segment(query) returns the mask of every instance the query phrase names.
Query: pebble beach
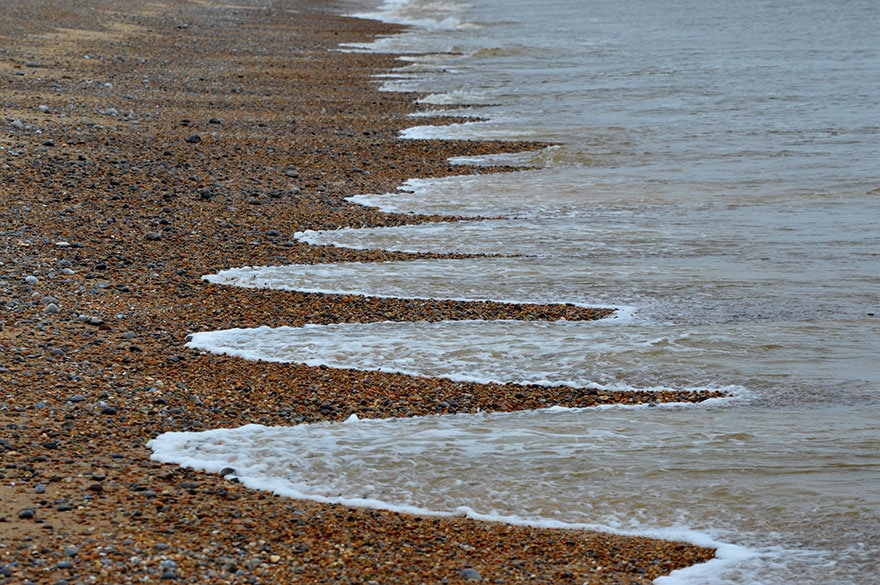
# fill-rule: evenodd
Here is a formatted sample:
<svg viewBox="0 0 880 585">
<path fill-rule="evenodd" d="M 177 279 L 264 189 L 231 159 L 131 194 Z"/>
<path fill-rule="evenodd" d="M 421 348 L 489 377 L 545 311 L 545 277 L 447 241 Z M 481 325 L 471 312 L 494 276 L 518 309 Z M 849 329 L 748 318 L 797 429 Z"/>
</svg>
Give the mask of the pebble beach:
<svg viewBox="0 0 880 585">
<path fill-rule="evenodd" d="M 396 56 L 337 51 L 337 46 L 395 32 L 392 25 L 340 16 L 345 3 L 268 0 L 158 2 L 96 0 L 83 7 L 56 0 L 5 0 L 0 21 L 0 468 L 0 583 L 458 583 L 650 583 L 660 575 L 712 559 L 716 551 L 688 544 L 575 530 L 540 529 L 452 517 L 424 517 L 289 499 L 245 488 L 233 480 L 152 461 L 147 442 L 163 433 L 257 424 L 290 425 L 358 418 L 381 418 L 623 403 L 698 402 L 718 395 L 712 392 L 606 392 L 579 388 L 467 383 L 397 374 L 248 361 L 186 349 L 191 333 L 236 327 L 467 319 L 582 320 L 603 318 L 612 311 L 573 306 L 387 298 L 244 289 L 206 283 L 201 276 L 237 266 L 408 260 L 429 255 L 311 246 L 294 240 L 296 231 L 397 225 L 453 218 L 389 214 L 345 201 L 353 194 L 392 192 L 407 179 L 511 170 L 451 165 L 448 158 L 535 149 L 544 145 L 518 142 L 399 140 L 418 107 L 416 94 L 380 92 L 371 77 L 400 65 Z"/>
</svg>

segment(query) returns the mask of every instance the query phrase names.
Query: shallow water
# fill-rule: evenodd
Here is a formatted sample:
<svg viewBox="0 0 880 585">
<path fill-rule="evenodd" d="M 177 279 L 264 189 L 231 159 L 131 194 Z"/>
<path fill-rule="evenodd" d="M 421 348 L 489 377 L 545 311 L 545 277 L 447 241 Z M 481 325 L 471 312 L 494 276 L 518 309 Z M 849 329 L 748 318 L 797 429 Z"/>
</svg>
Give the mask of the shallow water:
<svg viewBox="0 0 880 585">
<path fill-rule="evenodd" d="M 410 129 L 405 136 L 536 138 L 560 146 L 511 158 L 540 168 L 512 174 L 411 181 L 398 193 L 358 196 L 357 202 L 397 211 L 492 216 L 502 219 L 384 229 L 300 233 L 302 241 L 356 247 L 488 253 L 499 257 L 400 263 L 278 267 L 232 270 L 209 278 L 229 284 L 388 296 L 559 302 L 617 307 L 616 317 L 593 323 L 384 323 L 198 334 L 192 346 L 249 357 L 469 379 L 591 385 L 612 388 L 724 388 L 737 398 L 696 407 L 622 408 L 463 416 L 223 431 L 224 447 L 214 445 L 215 435 L 173 436 L 156 445 L 158 456 L 196 466 L 235 467 L 246 483 L 295 495 L 401 508 L 452 512 L 538 523 L 565 523 L 723 543 L 719 561 L 677 574 L 673 582 L 715 584 L 876 583 L 880 571 L 880 379 L 880 182 L 876 170 L 880 141 L 876 96 L 880 95 L 880 17 L 870 1 L 750 0 L 735 3 L 562 0 L 477 0 L 467 4 L 399 0 L 371 15 L 421 25 L 412 32 L 380 40 L 368 49 L 412 53 L 407 66 L 378 80 L 388 88 L 422 91 L 428 103 L 460 105 L 460 113 L 488 118 L 487 122 Z"/>
</svg>

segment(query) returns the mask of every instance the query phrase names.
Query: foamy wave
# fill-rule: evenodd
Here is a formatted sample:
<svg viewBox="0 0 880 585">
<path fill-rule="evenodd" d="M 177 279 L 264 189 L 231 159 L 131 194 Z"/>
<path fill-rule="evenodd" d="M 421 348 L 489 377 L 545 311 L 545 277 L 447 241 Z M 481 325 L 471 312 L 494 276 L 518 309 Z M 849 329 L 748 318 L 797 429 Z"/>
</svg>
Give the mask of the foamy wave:
<svg viewBox="0 0 880 585">
<path fill-rule="evenodd" d="M 218 429 L 197 433 L 174 432 L 162 434 L 147 444 L 153 451 L 152 459 L 213 473 L 232 468 L 231 475 L 248 488 L 269 491 L 281 496 L 327 503 L 431 516 L 463 516 L 477 520 L 551 529 L 586 530 L 687 542 L 717 549 L 716 558 L 708 563 L 677 571 L 657 582 L 667 585 L 709 583 L 723 583 L 718 576 L 757 557 L 757 553 L 741 546 L 720 541 L 712 535 L 681 526 L 662 527 L 615 521 L 579 522 L 539 516 L 526 516 L 490 510 L 479 510 L 468 504 L 455 504 L 445 509 L 406 502 L 419 500 L 419 494 L 393 490 L 397 496 L 383 495 L 385 480 L 373 485 L 370 473 L 363 485 L 346 481 L 349 445 L 358 443 L 357 437 L 368 434 L 384 443 L 395 444 L 405 460 L 418 456 L 418 451 L 409 452 L 406 442 L 394 438 L 400 427 L 430 426 L 443 419 L 470 420 L 482 424 L 482 415 L 444 415 L 405 420 L 359 420 L 354 416 L 344 423 L 321 423 L 291 427 L 268 427 L 261 425 L 248 425 L 234 429 Z M 455 440 L 454 434 L 444 438 L 445 432 L 438 429 L 414 432 L 424 440 L 442 442 Z M 357 449 L 366 457 L 371 457 L 367 447 Z M 353 467 L 362 467 L 362 463 L 351 460 Z M 379 471 L 378 479 L 387 475 Z M 443 470 L 433 466 L 434 472 Z M 611 518 L 601 512 L 600 517 Z"/>
</svg>

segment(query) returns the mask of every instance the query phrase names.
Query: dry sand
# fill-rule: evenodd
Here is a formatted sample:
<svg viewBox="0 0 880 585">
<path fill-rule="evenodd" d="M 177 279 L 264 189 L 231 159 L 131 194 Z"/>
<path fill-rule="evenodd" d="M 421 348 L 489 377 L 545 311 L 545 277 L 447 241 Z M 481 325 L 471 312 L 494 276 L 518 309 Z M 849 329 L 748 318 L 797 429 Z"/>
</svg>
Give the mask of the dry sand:
<svg viewBox="0 0 880 585">
<path fill-rule="evenodd" d="M 453 518 L 426 518 L 291 500 L 249 490 L 222 478 L 152 462 L 145 442 L 165 431 L 199 430 L 250 423 L 278 424 L 432 413 L 527 409 L 546 406 L 705 399 L 709 393 L 607 394 L 571 389 L 468 384 L 398 375 L 261 363 L 198 354 L 183 347 L 188 333 L 238 326 L 462 318 L 591 319 L 605 312 L 571 307 L 403 300 L 247 290 L 210 285 L 200 280 L 202 274 L 241 265 L 406 259 L 414 255 L 314 247 L 291 241 L 293 232 L 305 229 L 389 225 L 446 219 L 390 215 L 344 202 L 346 194 L 390 191 L 409 177 L 470 173 L 447 163 L 447 157 L 533 148 L 529 143 L 397 141 L 416 105 L 414 95 L 379 93 L 369 76 L 399 65 L 393 56 L 333 52 L 338 44 L 394 32 L 388 25 L 333 16 L 339 5 L 291 0 L 192 1 L 98 0 L 83 5 L 59 0 L 4 0 L 0 22 L 0 531 L 0 583 L 122 583 L 166 580 L 197 583 L 442 583 L 481 579 L 493 583 L 646 583 L 671 570 L 712 558 L 714 551 L 685 544 L 574 531 L 532 529 Z"/>
</svg>

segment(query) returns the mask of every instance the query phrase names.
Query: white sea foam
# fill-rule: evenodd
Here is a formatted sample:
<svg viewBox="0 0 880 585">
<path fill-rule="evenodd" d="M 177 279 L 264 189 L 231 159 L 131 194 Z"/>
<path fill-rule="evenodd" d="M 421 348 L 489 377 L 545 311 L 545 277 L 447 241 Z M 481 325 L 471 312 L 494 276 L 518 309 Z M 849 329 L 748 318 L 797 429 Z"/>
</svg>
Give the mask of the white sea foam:
<svg viewBox="0 0 880 585">
<path fill-rule="evenodd" d="M 600 279 L 610 277 L 608 272 L 599 270 L 580 275 L 569 273 L 567 278 L 558 277 L 552 294 L 548 294 L 545 277 L 554 273 L 554 262 L 546 261 L 524 262 L 501 258 L 479 258 L 475 259 L 425 260 L 397 262 L 267 266 L 234 268 L 203 276 L 204 280 L 216 284 L 252 288 L 334 294 L 360 294 L 375 297 L 460 300 L 465 301 L 494 301 L 527 304 L 566 303 L 586 307 L 605 307 L 617 310 L 614 318 L 622 321 L 633 316 L 636 307 L 625 305 L 612 306 L 589 295 L 586 283 L 591 278 Z"/>
<path fill-rule="evenodd" d="M 774 414 L 762 409 L 703 408 L 696 410 L 550 410 L 542 411 L 369 420 L 352 418 L 344 423 L 322 423 L 284 427 L 249 426 L 198 433 L 167 433 L 150 442 L 156 459 L 217 473 L 227 467 L 247 487 L 269 490 L 288 497 L 421 514 L 464 515 L 475 519 L 554 528 L 588 529 L 677 540 L 719 548 L 715 562 L 674 573 L 659 583 L 712 585 L 753 583 L 822 566 L 823 553 L 767 544 L 761 532 L 769 520 L 759 502 L 802 481 L 805 473 L 816 487 L 826 481 L 821 474 L 839 458 L 825 434 L 828 422 L 803 429 L 812 412 L 798 411 L 787 426 L 793 440 L 811 440 L 815 446 L 814 459 L 794 476 L 782 475 L 755 492 L 746 478 L 755 471 L 741 469 L 733 453 L 752 452 L 763 464 L 773 465 L 778 445 L 760 429 Z M 797 510 L 811 505 L 809 493 L 793 494 L 792 511 L 774 520 L 789 523 L 789 530 L 810 531 L 810 520 Z M 739 499 L 716 520 L 717 527 L 685 528 L 706 522 L 697 518 L 716 507 L 716 497 L 731 490 L 742 490 Z M 678 490 L 676 475 L 698 471 L 689 490 Z M 853 456 L 865 450 L 866 429 L 851 442 Z M 634 512 L 622 517 L 617 509 L 626 500 Z M 755 532 L 743 533 L 729 524 L 751 525 Z M 813 509 L 818 517 L 827 512 Z"/>
</svg>

